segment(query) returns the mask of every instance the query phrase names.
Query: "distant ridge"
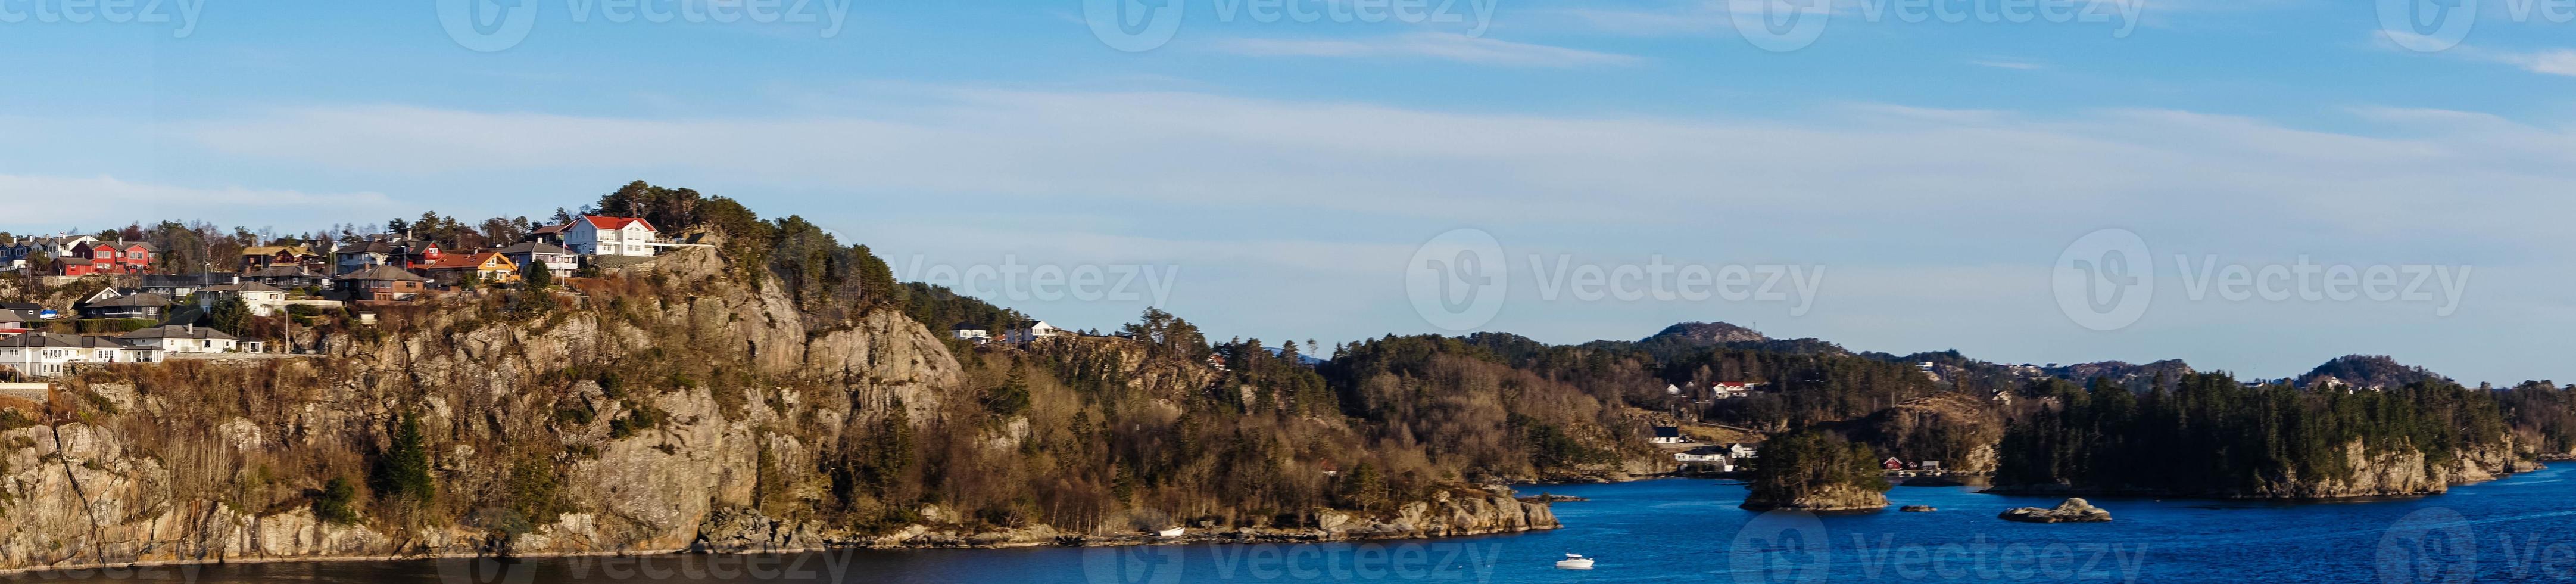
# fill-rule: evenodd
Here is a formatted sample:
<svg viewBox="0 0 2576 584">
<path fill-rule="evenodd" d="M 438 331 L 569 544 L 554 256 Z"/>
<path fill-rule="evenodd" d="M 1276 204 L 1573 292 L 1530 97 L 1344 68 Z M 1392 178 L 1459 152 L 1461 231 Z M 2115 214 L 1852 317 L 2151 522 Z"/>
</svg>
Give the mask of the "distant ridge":
<svg viewBox="0 0 2576 584">
<path fill-rule="evenodd" d="M 1752 329 L 1723 322 L 1686 322 L 1670 326 L 1641 341 L 1681 341 L 1696 344 L 1710 345 L 1740 342 L 1756 342 L 1769 341 L 1768 337 Z"/>
<path fill-rule="evenodd" d="M 2450 382 L 2449 378 L 2420 367 L 2405 365 L 2387 355 L 2349 355 L 2330 360 L 2297 379 L 2297 384 L 2303 387 L 2315 387 L 2339 385 L 2365 389 L 2379 389 L 2403 387 L 2416 382 Z"/>
</svg>

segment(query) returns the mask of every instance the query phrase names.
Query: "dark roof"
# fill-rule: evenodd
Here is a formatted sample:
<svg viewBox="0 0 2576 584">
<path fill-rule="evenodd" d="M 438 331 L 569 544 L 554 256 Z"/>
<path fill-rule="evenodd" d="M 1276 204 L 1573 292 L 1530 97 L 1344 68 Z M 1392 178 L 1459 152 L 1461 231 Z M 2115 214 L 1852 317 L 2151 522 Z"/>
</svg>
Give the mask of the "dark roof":
<svg viewBox="0 0 2576 584">
<path fill-rule="evenodd" d="M 151 288 L 201 287 L 211 285 L 232 283 L 235 273 L 199 273 L 197 274 L 146 274 L 141 277 L 141 288 Z"/>
<path fill-rule="evenodd" d="M 299 265 L 278 265 L 243 274 L 247 277 L 267 278 L 290 277 L 303 277 L 320 278 L 321 274 Z"/>
<path fill-rule="evenodd" d="M 207 287 L 200 290 L 200 292 L 281 292 L 285 291 L 269 285 L 256 282 L 245 282 L 237 284 L 225 284 Z"/>
<path fill-rule="evenodd" d="M 32 332 L 7 338 L 0 338 L 0 347 L 31 348 L 139 348 L 134 345 L 115 338 L 82 336 L 45 332 Z"/>
<path fill-rule="evenodd" d="M 530 254 L 535 253 L 565 255 L 574 255 L 571 251 L 556 245 L 542 242 L 525 242 L 496 250 L 496 253 L 507 255 L 514 254 Z"/>
<path fill-rule="evenodd" d="M 17 303 L 0 303 L 0 309 L 18 310 L 25 311 L 39 311 L 43 310 L 41 305 L 34 303 L 19 302 Z"/>
<path fill-rule="evenodd" d="M 346 280 L 418 281 L 427 281 L 423 277 L 401 269 L 379 264 L 371 265 L 340 275 L 337 279 Z"/>
<path fill-rule="evenodd" d="M 171 302 L 166 296 L 156 293 L 139 293 L 91 303 L 84 307 L 89 308 L 132 307 L 147 307 L 154 308 L 170 306 Z"/>
<path fill-rule="evenodd" d="M 1681 436 L 1680 428 L 1659 426 L 1653 428 L 1654 436 L 1658 438 L 1676 438 Z"/>
<path fill-rule="evenodd" d="M 117 338 L 128 340 L 169 339 L 194 339 L 233 340 L 237 338 L 212 328 L 171 325 L 142 329 L 121 335 Z"/>
</svg>

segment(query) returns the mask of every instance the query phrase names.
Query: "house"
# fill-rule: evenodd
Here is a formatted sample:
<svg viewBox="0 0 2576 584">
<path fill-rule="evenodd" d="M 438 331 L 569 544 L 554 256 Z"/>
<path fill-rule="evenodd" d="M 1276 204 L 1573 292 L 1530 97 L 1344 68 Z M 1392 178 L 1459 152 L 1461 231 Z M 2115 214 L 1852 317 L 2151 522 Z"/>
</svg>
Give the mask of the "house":
<svg viewBox="0 0 2576 584">
<path fill-rule="evenodd" d="M 141 276 L 140 284 L 135 291 L 146 293 L 155 293 L 174 298 L 191 295 L 201 288 L 209 286 L 234 283 L 238 281 L 236 274 L 226 273 L 200 273 L 198 274 L 154 274 Z"/>
<path fill-rule="evenodd" d="M 564 232 L 571 227 L 571 223 L 562 225 L 540 226 L 531 231 L 528 237 L 528 241 L 544 243 L 560 246 L 564 244 Z"/>
<path fill-rule="evenodd" d="M 254 282 L 284 289 L 325 288 L 330 286 L 330 277 L 305 266 L 288 266 L 280 265 L 243 273 L 238 279 L 239 282 Z"/>
<path fill-rule="evenodd" d="M 1677 396 L 1682 394 L 1683 390 L 1676 385 L 1668 384 L 1666 390 L 1667 394 Z"/>
<path fill-rule="evenodd" d="M 1710 395 L 1712 399 L 1737 399 L 1749 397 L 1755 393 L 1755 389 L 1764 384 L 1760 383 L 1730 382 L 1712 383 Z"/>
<path fill-rule="evenodd" d="M 413 300 L 426 289 L 427 279 L 405 270 L 386 265 L 371 265 L 335 277 L 335 286 L 350 302 L 388 302 Z"/>
<path fill-rule="evenodd" d="M 1881 465 L 1884 470 L 1904 470 L 1905 464 L 1899 459 L 1894 457 L 1890 457 L 1882 461 Z"/>
<path fill-rule="evenodd" d="M 1054 326 L 1044 321 L 1039 321 L 1027 327 L 1005 331 L 1005 341 L 1014 344 L 1025 344 L 1041 338 L 1073 335 L 1072 332 Z"/>
<path fill-rule="evenodd" d="M 9 366 L 24 375 L 32 377 L 51 377 L 72 373 L 78 365 L 129 362 L 155 362 L 161 360 L 161 350 L 156 346 L 138 346 L 116 339 L 37 332 L 0 338 L 0 366 Z"/>
<path fill-rule="evenodd" d="M 555 278 L 571 277 L 578 268 L 578 256 L 569 250 L 551 243 L 531 241 L 495 250 L 517 266 L 523 266 L 542 263 Z"/>
<path fill-rule="evenodd" d="M 1677 427 L 1659 426 L 1652 428 L 1652 435 L 1650 442 L 1658 444 L 1677 444 L 1688 443 L 1687 439 Z"/>
<path fill-rule="evenodd" d="M 26 322 L 34 322 L 58 319 L 63 316 L 60 312 L 44 308 L 40 305 L 35 303 L 0 303 L 0 312 L 11 312 Z"/>
<path fill-rule="evenodd" d="M 562 231 L 562 246 L 580 255 L 603 255 L 648 257 L 656 255 L 657 251 L 655 244 L 659 243 L 658 230 L 641 218 L 585 215 L 577 218 Z"/>
<path fill-rule="evenodd" d="M 284 313 L 286 309 L 287 292 L 275 287 L 255 282 L 217 285 L 201 289 L 196 296 L 198 306 L 209 311 L 226 300 L 241 298 L 253 315 L 263 317 L 273 316 Z"/>
<path fill-rule="evenodd" d="M 966 323 L 959 323 L 952 328 L 955 339 L 982 342 L 991 339 L 990 331 L 979 326 Z"/>
<path fill-rule="evenodd" d="M 369 266 L 386 265 L 409 268 L 424 264 L 436 263 L 444 259 L 445 253 L 436 243 L 397 236 L 386 236 L 344 244 L 334 251 L 334 264 L 336 272 L 343 274 Z"/>
<path fill-rule="evenodd" d="M 22 334 L 27 332 L 26 318 L 20 315 L 19 311 L 4 309 L 0 309 L 0 336 L 5 336 Z"/>
<path fill-rule="evenodd" d="M 193 325 L 166 325 L 134 331 L 117 337 L 129 345 L 149 345 L 170 353 L 210 353 L 233 352 L 239 343 L 236 337 L 211 328 L 197 327 Z"/>
<path fill-rule="evenodd" d="M 149 273 L 149 266 L 155 254 L 151 245 L 141 242 L 115 242 L 94 241 L 73 247 L 71 255 L 57 259 L 53 269 L 53 275 L 76 277 L 103 274 L 140 274 Z"/>
<path fill-rule="evenodd" d="M 469 280 L 484 283 L 515 283 L 521 280 L 517 264 L 496 252 L 480 252 L 482 253 L 446 255 L 438 261 L 416 267 L 417 272 L 432 281 L 448 286 L 460 286 Z"/>
<path fill-rule="evenodd" d="M 119 295 L 76 306 L 82 319 L 145 319 L 158 320 L 172 303 L 167 296 L 155 293 L 137 293 L 128 295 Z"/>
<path fill-rule="evenodd" d="M 1704 446 L 1674 453 L 1675 462 L 1686 463 L 1726 463 L 1728 459 L 1725 448 L 1714 446 Z"/>
<path fill-rule="evenodd" d="M 1758 457 L 1758 443 L 1731 443 L 1724 446 L 1730 459 L 1750 459 Z"/>
<path fill-rule="evenodd" d="M 237 271 L 248 272 L 278 266 L 295 266 L 299 267 L 324 265 L 325 261 L 323 256 L 302 245 L 269 245 L 245 247 L 241 253 L 241 259 Z"/>
<path fill-rule="evenodd" d="M 12 270 L 29 267 L 39 261 L 52 261 L 71 256 L 76 247 L 97 241 L 96 237 L 85 235 L 51 237 L 23 237 L 8 245 L 0 245 L 0 269 Z"/>
</svg>

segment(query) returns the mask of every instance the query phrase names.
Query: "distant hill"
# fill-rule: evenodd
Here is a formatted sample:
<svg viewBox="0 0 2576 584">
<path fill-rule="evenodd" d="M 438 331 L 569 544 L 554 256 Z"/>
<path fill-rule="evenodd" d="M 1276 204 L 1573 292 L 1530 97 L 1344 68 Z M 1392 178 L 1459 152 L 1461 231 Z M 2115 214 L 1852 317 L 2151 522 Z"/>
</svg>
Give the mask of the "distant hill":
<svg viewBox="0 0 2576 584">
<path fill-rule="evenodd" d="M 2419 382 L 2450 382 L 2449 378 L 2420 367 L 2405 365 L 2386 355 L 2349 355 L 2331 360 L 2297 379 L 2298 386 L 2305 387 L 2338 384 L 2359 388 L 2396 388 Z"/>
<path fill-rule="evenodd" d="M 2087 382 L 2093 379 L 2100 378 L 2123 384 L 2150 382 L 2160 377 L 2171 384 L 2196 371 L 2181 359 L 2168 359 L 2145 364 L 2136 364 L 2120 361 L 2110 361 L 2075 364 L 2049 370 L 2050 375 L 2080 382 Z"/>
<path fill-rule="evenodd" d="M 1766 336 L 1751 329 L 1723 322 L 1687 322 L 1670 326 L 1642 341 L 1677 341 L 1708 345 L 1742 342 L 1757 342 L 1771 340 Z"/>
</svg>

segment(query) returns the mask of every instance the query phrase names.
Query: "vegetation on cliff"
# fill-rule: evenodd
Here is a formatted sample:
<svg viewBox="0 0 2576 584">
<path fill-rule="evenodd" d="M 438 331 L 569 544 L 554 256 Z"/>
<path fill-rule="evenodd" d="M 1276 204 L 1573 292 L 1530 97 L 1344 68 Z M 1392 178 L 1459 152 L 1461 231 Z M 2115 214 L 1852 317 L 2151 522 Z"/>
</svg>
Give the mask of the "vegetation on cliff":
<svg viewBox="0 0 2576 584">
<path fill-rule="evenodd" d="M 1996 485 L 2005 490 L 2049 489 L 2089 492 L 2235 497 L 2305 496 L 2319 494 L 2316 486 L 2381 476 L 2430 476 L 2437 480 L 2402 485 L 2362 479 L 2352 494 L 2408 494 L 2424 488 L 2440 489 L 2441 477 L 2460 475 L 2466 457 L 2509 450 L 2507 429 L 2493 395 L 2449 384 L 2417 383 L 2382 391 L 2306 390 L 2284 385 L 2249 387 L 2224 374 L 2192 374 L 2180 379 L 2176 391 L 2153 390 L 2142 395 L 2101 381 L 2085 389 L 2063 381 L 2048 383 L 2044 398 L 2005 432 Z M 2422 468 L 2381 468 L 2394 464 L 2412 464 Z"/>
<path fill-rule="evenodd" d="M 1822 431 L 1800 431 L 1765 442 L 1760 457 L 1752 461 L 1750 492 L 1741 507 L 1748 509 L 1854 510 L 1883 508 L 1889 503 L 1883 494 L 1892 487 L 1882 474 L 1875 452 L 1866 445 L 1848 441 L 1835 433 Z"/>
</svg>

